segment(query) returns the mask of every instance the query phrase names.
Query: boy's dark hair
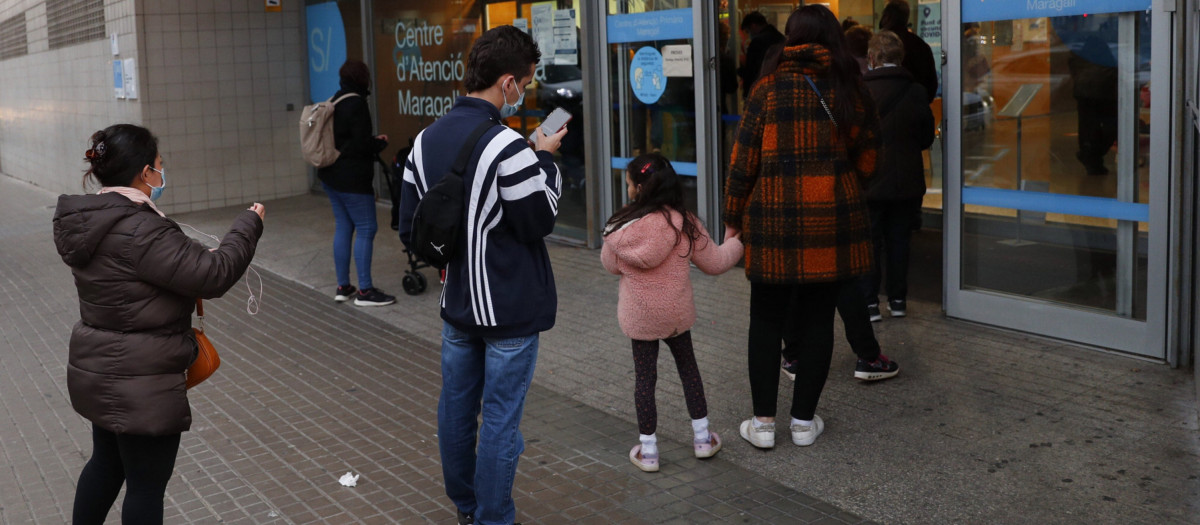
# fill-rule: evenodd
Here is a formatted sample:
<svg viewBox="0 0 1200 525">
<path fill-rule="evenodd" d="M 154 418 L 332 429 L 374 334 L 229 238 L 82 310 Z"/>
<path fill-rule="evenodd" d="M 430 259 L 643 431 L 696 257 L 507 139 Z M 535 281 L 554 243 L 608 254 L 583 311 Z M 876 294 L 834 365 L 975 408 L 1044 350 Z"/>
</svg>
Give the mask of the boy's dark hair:
<svg viewBox="0 0 1200 525">
<path fill-rule="evenodd" d="M 103 186 L 130 186 L 136 176 L 142 172 L 146 166 L 153 167 L 158 156 L 157 138 L 146 128 L 130 124 L 117 124 L 96 132 L 90 137 L 90 147 L 85 153 L 85 160 L 89 166 L 83 178 L 85 188 L 89 177 L 93 178 Z"/>
<path fill-rule="evenodd" d="M 465 76 L 465 87 L 468 93 L 481 91 L 490 87 L 501 77 L 510 74 L 519 80 L 529 74 L 530 67 L 540 62 L 541 54 L 536 43 L 528 34 L 510 25 L 502 25 L 487 31 L 475 41 L 469 53 Z"/>
<path fill-rule="evenodd" d="M 870 40 L 874 36 L 870 28 L 862 25 L 855 25 L 844 31 L 847 47 L 851 54 L 856 57 L 866 57 Z"/>
<path fill-rule="evenodd" d="M 740 29 L 744 31 L 750 29 L 755 26 L 762 26 L 769 25 L 765 16 L 760 11 L 754 11 L 744 16 L 740 25 Z"/>
<path fill-rule="evenodd" d="M 361 61 L 354 59 L 348 59 L 339 70 L 339 76 L 341 80 L 361 89 L 366 89 L 370 83 L 370 74 L 367 65 Z"/>
<path fill-rule="evenodd" d="M 661 213 L 675 232 L 677 245 L 685 236 L 689 243 L 689 256 L 695 240 L 702 236 L 685 205 L 682 181 L 667 158 L 657 153 L 645 153 L 631 160 L 625 169 L 634 183 L 642 187 L 636 199 L 619 210 L 607 221 L 604 236 L 616 231 L 626 224 L 655 212 Z M 678 211 L 683 217 L 682 227 L 678 228 L 671 221 L 670 210 Z"/>
</svg>

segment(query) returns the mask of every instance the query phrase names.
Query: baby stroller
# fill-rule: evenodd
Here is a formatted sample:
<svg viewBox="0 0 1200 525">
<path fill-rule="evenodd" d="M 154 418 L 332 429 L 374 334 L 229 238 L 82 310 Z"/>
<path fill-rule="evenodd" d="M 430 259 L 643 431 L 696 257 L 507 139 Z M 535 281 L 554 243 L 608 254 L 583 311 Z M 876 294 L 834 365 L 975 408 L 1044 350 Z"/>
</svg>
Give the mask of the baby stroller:
<svg viewBox="0 0 1200 525">
<path fill-rule="evenodd" d="M 383 166 L 384 178 L 387 185 L 392 203 L 391 220 L 391 228 L 395 231 L 399 231 L 399 212 L 404 164 L 412 145 L 410 140 L 410 148 L 402 148 L 395 155 L 390 166 L 377 156 L 377 161 Z M 418 270 L 432 266 L 421 259 L 405 245 L 404 250 L 409 267 L 406 271 L 401 283 L 406 295 L 419 295 L 427 289 L 427 280 Z"/>
</svg>

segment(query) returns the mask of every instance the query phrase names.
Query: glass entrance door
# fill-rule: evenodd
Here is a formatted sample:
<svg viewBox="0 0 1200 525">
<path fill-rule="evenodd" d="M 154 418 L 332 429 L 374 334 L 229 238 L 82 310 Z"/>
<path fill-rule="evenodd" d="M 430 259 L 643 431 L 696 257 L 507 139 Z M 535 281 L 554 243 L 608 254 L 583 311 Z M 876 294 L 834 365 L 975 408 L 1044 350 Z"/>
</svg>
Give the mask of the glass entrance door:
<svg viewBox="0 0 1200 525">
<path fill-rule="evenodd" d="M 603 220 L 627 203 L 624 170 L 629 161 L 640 154 L 656 152 L 670 160 L 677 173 L 684 177 L 685 198 L 689 209 L 703 220 L 707 214 L 700 205 L 710 190 L 708 178 L 697 176 L 707 164 L 702 153 L 707 135 L 699 132 L 704 126 L 705 117 L 696 111 L 698 99 L 702 100 L 707 86 L 695 80 L 697 72 L 705 73 L 694 61 L 695 21 L 702 16 L 691 0 L 670 0 L 646 1 L 608 0 L 606 8 L 605 40 L 607 73 L 600 76 L 607 79 L 610 112 L 609 175 L 602 204 Z"/>
<path fill-rule="evenodd" d="M 1170 62 L 1151 60 L 1156 48 L 1169 47 L 1169 32 L 1156 38 L 1150 0 L 1114 0 L 1095 5 L 1068 7 L 1052 3 L 1000 2 L 948 4 L 948 28 L 959 27 L 959 34 L 944 37 L 951 48 L 946 87 L 948 106 L 960 109 L 949 122 L 946 253 L 946 306 L 948 315 L 1163 359 L 1166 251 L 1153 249 L 1165 239 L 1165 200 L 1156 198 L 1166 186 L 1167 157 L 1155 155 L 1154 137 L 1170 142 L 1169 128 L 1152 114 L 1153 106 L 1167 104 Z M 1153 98 L 1154 85 L 1163 86 L 1163 93 Z"/>
</svg>

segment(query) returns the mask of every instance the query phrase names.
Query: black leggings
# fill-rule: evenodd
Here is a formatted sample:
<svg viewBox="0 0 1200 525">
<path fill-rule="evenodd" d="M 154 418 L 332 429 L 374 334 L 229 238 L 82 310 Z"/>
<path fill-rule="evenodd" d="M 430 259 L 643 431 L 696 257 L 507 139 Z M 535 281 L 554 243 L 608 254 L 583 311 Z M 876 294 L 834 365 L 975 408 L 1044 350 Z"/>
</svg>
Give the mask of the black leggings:
<svg viewBox="0 0 1200 525">
<path fill-rule="evenodd" d="M 122 508 L 122 524 L 163 524 L 163 500 L 167 484 L 172 474 L 180 442 L 180 434 L 164 436 L 149 436 L 117 434 L 93 425 L 93 454 L 80 474 L 75 497 L 72 524 L 77 525 L 103 524 L 123 484 L 127 489 Z"/>
<path fill-rule="evenodd" d="M 646 341 L 634 339 L 632 343 L 636 379 L 635 384 L 635 400 L 639 434 L 648 435 L 655 433 L 657 424 L 657 415 L 655 397 L 659 344 L 658 340 Z M 707 406 L 702 381 L 694 354 L 690 331 L 686 331 L 681 334 L 664 340 L 673 355 L 681 380 L 689 415 L 693 420 L 707 417 Z"/>
</svg>

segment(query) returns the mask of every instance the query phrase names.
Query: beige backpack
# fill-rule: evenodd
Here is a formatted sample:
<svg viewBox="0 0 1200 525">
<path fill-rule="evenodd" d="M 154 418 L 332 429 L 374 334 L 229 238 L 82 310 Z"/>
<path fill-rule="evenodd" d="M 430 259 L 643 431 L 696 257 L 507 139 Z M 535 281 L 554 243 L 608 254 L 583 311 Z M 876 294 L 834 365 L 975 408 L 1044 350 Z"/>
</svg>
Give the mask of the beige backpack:
<svg viewBox="0 0 1200 525">
<path fill-rule="evenodd" d="M 301 151 L 305 161 L 318 168 L 326 167 L 333 164 L 340 156 L 340 152 L 336 149 L 333 128 L 334 105 L 351 96 L 360 96 L 356 93 L 348 93 L 340 97 L 304 106 L 299 124 Z"/>
</svg>

